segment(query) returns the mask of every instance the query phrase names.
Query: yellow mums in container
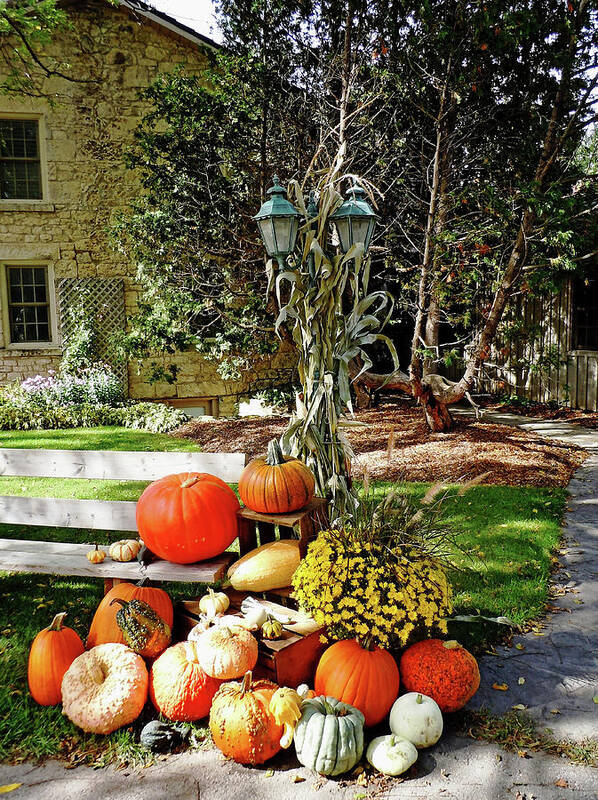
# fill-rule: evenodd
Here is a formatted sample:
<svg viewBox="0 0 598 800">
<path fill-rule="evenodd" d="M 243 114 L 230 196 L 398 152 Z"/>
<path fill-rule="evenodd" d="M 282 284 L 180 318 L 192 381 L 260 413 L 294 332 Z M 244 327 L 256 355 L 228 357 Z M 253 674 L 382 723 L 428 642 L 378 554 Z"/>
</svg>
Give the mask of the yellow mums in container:
<svg viewBox="0 0 598 800">
<path fill-rule="evenodd" d="M 452 612 L 450 587 L 445 573 L 441 566 L 413 550 L 402 548 L 389 557 L 383 546 L 361 541 L 360 535 L 354 531 L 327 530 L 320 533 L 293 576 L 294 596 L 300 606 L 309 611 L 317 623 L 326 627 L 330 639 L 361 637 L 369 633 L 383 648 L 405 646 L 414 631 L 425 634 L 434 630 L 446 633 L 446 623 L 443 619 Z"/>
<path fill-rule="evenodd" d="M 405 523 L 422 520 L 422 510 L 413 517 L 413 509 L 404 508 L 390 527 L 387 514 L 380 514 L 381 504 L 372 509 L 368 528 L 360 524 L 340 530 L 323 530 L 310 546 L 293 577 L 294 596 L 301 607 L 308 611 L 319 624 L 326 627 L 328 638 L 336 640 L 370 635 L 384 648 L 402 647 L 416 634 L 423 638 L 433 632 L 446 633 L 446 617 L 452 613 L 451 591 L 442 558 L 434 558 L 429 547 L 417 545 L 417 535 L 405 533 Z M 401 520 L 403 532 L 397 532 L 395 525 Z M 384 511 L 391 505 L 386 501 Z"/>
</svg>

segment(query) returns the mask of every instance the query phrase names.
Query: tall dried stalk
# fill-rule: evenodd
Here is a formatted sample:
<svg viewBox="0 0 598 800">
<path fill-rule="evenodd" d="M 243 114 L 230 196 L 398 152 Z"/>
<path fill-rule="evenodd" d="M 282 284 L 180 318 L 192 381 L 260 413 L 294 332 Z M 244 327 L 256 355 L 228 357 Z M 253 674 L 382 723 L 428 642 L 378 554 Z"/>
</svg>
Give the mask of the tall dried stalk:
<svg viewBox="0 0 598 800">
<path fill-rule="evenodd" d="M 303 459 L 314 471 L 318 493 L 331 498 L 331 523 L 336 524 L 351 519 L 359 503 L 350 478 L 351 449 L 345 434 L 348 427 L 361 425 L 352 418 L 349 363 L 360 357 L 365 371 L 372 365 L 365 348 L 378 340 L 386 343 L 395 362 L 399 362 L 393 343 L 380 332 L 392 312 L 392 299 L 388 293 L 381 291 L 368 293 L 370 260 L 364 254 L 362 245 L 354 245 L 347 254 L 333 254 L 330 239 L 330 216 L 343 201 L 335 186 L 350 176 L 340 175 L 338 163 L 328 171 L 320 174 L 315 194 L 318 199 L 318 214 L 310 220 L 301 186 L 294 181 L 290 188 L 291 198 L 308 221 L 300 231 L 296 253 L 285 269 L 276 273 L 273 261 L 268 264 L 270 291 L 275 291 L 281 311 L 276 322 L 277 331 L 283 323 L 291 332 L 299 355 L 298 369 L 303 391 L 297 399 L 296 411 L 282 439 L 284 449 Z"/>
</svg>

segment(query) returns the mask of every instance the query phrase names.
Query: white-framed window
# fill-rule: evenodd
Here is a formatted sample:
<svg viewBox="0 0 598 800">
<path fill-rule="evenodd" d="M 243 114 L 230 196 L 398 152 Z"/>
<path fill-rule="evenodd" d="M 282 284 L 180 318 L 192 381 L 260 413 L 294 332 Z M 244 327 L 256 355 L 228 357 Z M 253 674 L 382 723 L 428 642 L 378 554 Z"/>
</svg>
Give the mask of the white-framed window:
<svg viewBox="0 0 598 800">
<path fill-rule="evenodd" d="M 55 292 L 54 288 L 53 271 L 48 264 L 31 262 L 6 262 L 1 264 L 2 314 L 5 347 L 17 349 L 29 349 L 57 347 L 58 343 Z"/>
<path fill-rule="evenodd" d="M 4 200 L 43 200 L 43 191 L 40 139 L 40 123 L 38 118 L 0 118 L 0 197 Z"/>
</svg>

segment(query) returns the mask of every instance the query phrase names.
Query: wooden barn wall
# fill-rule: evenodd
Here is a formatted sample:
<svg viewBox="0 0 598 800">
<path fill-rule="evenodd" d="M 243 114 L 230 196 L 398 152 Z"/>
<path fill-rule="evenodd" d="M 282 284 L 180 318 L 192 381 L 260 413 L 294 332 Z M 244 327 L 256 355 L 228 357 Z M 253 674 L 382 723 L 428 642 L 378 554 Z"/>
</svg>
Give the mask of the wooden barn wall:
<svg viewBox="0 0 598 800">
<path fill-rule="evenodd" d="M 479 380 L 475 390 L 501 395 L 508 393 L 515 394 L 536 402 L 555 401 L 559 404 L 594 411 L 598 411 L 598 351 L 572 350 L 574 342 L 572 326 L 573 314 L 572 288 L 569 283 L 560 293 L 548 298 L 532 300 L 520 300 L 516 312 L 522 319 L 521 336 L 510 341 L 503 335 L 499 335 L 485 369 L 484 374 Z M 458 371 L 447 376 L 455 380 L 460 377 Z"/>
</svg>

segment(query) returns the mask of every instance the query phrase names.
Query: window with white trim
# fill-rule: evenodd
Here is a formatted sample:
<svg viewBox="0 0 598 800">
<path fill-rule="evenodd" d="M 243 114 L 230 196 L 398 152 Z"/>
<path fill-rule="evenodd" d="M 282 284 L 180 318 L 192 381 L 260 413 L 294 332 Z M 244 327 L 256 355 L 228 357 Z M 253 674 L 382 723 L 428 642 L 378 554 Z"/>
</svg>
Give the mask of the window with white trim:
<svg viewBox="0 0 598 800">
<path fill-rule="evenodd" d="M 6 200 L 43 200 L 39 128 L 39 119 L 0 118 L 0 198 Z"/>
<path fill-rule="evenodd" d="M 8 309 L 9 340 L 11 344 L 48 343 L 52 341 L 52 325 L 48 267 L 36 265 L 17 265 L 5 264 L 6 293 Z"/>
</svg>

